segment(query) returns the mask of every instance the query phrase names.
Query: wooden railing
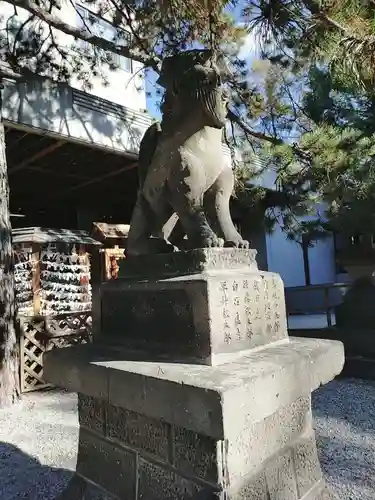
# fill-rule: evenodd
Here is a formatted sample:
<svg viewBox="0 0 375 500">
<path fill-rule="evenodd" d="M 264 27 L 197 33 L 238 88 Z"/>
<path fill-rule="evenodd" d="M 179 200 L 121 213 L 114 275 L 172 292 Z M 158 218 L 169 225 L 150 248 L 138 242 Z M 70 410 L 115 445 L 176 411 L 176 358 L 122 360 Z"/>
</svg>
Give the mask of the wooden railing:
<svg viewBox="0 0 375 500">
<path fill-rule="evenodd" d="M 343 298 L 347 291 L 352 285 L 351 283 L 331 283 L 324 284 L 305 286 L 289 287 L 285 287 L 286 308 L 288 316 L 292 315 L 325 314 L 327 321 L 327 326 L 332 328 L 332 312 L 334 312 L 335 307 L 342 303 Z"/>
</svg>

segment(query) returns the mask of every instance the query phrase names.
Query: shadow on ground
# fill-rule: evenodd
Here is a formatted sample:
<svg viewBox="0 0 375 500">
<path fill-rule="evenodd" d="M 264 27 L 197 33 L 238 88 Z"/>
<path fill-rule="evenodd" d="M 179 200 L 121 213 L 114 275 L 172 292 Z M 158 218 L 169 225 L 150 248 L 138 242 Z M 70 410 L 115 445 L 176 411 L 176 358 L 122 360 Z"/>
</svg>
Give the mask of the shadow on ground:
<svg viewBox="0 0 375 500">
<path fill-rule="evenodd" d="M 42 464 L 36 459 L 28 455 L 15 446 L 9 443 L 1 442 L 0 447 L 1 480 L 0 485 L 0 498 L 3 500 L 25 499 L 30 500 L 57 500 L 59 496 L 67 487 L 74 474 L 73 472 L 65 469 L 49 467 Z"/>
<path fill-rule="evenodd" d="M 18 499 L 37 500 L 114 500 L 100 490 L 88 484 L 72 471 L 61 468 L 56 468 L 44 465 L 38 460 L 25 453 L 17 447 L 8 443 L 0 442 L 1 470 L 2 479 L 0 483 L 0 496 L 1 500 L 14 500 Z"/>
<path fill-rule="evenodd" d="M 36 459 L 25 453 L 17 447 L 9 443 L 0 442 L 1 469 L 0 496 L 1 500 L 14 500 L 18 499 L 37 500 L 116 500 L 99 489 L 88 484 L 72 471 L 66 469 L 50 467 L 42 464 Z M 218 500 L 217 494 L 202 489 L 194 498 L 189 497 L 185 500 Z"/>
</svg>

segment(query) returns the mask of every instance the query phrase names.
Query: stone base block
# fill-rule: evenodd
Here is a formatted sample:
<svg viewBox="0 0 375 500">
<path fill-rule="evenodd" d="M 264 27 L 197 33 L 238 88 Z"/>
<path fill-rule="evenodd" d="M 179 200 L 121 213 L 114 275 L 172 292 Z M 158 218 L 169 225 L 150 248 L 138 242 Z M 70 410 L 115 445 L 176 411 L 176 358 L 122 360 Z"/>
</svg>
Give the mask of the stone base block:
<svg viewBox="0 0 375 500">
<path fill-rule="evenodd" d="M 215 365 L 233 359 L 243 351 L 260 347 L 277 342 L 288 342 L 283 282 L 278 274 L 257 271 L 253 250 L 235 249 L 204 249 L 192 251 L 124 260 L 121 279 L 101 285 L 101 331 L 105 333 L 104 343 L 117 344 L 126 348 L 145 352 L 153 356 L 164 356 L 169 360 Z M 154 269 L 145 280 L 145 271 Z"/>
<path fill-rule="evenodd" d="M 77 474 L 75 474 L 68 484 L 67 488 L 54 500 L 117 500 L 115 497 L 95 484 L 87 480 L 81 476 Z"/>
<path fill-rule="evenodd" d="M 116 358 L 118 351 L 98 351 L 93 345 L 53 351 L 45 356 L 45 375 L 48 381 L 79 393 L 80 434 L 77 473 L 98 485 L 115 498 L 123 500 L 187 500 L 191 499 L 254 500 L 328 500 L 318 459 L 312 424 L 310 397 L 312 391 L 341 372 L 344 360 L 342 343 L 307 339 L 291 339 L 289 344 L 268 347 L 256 353 L 249 352 L 231 362 L 216 367 L 139 361 L 126 361 Z"/>
</svg>

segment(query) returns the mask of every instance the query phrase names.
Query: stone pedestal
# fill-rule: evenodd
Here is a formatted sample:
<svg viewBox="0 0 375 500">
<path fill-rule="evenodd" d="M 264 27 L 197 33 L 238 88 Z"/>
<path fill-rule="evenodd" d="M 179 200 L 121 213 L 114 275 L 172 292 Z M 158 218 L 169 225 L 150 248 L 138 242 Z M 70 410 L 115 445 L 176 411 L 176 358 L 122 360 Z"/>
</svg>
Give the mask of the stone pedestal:
<svg viewBox="0 0 375 500">
<path fill-rule="evenodd" d="M 258 271 L 255 258 L 257 251 L 232 249 L 205 249 L 167 255 L 133 258 L 121 264 L 120 273 L 121 279 L 103 284 L 101 292 L 101 330 L 104 342 L 135 350 L 160 356 L 168 359 L 213 365 L 232 359 L 244 351 L 264 346 L 276 342 L 288 342 L 283 285 L 279 275 Z"/>
<path fill-rule="evenodd" d="M 190 499 L 255 500 L 324 500 L 332 498 L 325 487 L 317 455 L 311 412 L 311 392 L 341 372 L 344 359 L 342 343 L 332 341 L 287 338 L 282 282 L 278 276 L 257 271 L 253 252 L 244 250 L 204 250 L 177 255 L 149 258 L 148 272 L 137 259 L 127 263 L 133 274 L 102 290 L 102 312 L 103 340 L 108 333 L 109 343 L 53 351 L 45 357 L 45 374 L 51 383 L 79 393 L 80 436 L 77 473 L 103 491 L 101 498 L 128 500 L 186 500 Z"/>
</svg>

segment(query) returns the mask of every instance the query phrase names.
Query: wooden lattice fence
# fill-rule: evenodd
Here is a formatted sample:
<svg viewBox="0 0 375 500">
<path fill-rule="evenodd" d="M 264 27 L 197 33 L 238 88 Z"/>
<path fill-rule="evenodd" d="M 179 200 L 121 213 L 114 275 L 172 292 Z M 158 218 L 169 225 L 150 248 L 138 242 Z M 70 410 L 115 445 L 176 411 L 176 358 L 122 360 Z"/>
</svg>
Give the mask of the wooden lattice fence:
<svg viewBox="0 0 375 500">
<path fill-rule="evenodd" d="M 50 386 L 43 379 L 43 357 L 44 353 L 54 348 L 68 347 L 77 344 L 87 343 L 91 341 L 91 312 L 64 314 L 51 317 L 21 317 L 20 352 L 20 368 L 21 392 L 28 392 Z"/>
</svg>

